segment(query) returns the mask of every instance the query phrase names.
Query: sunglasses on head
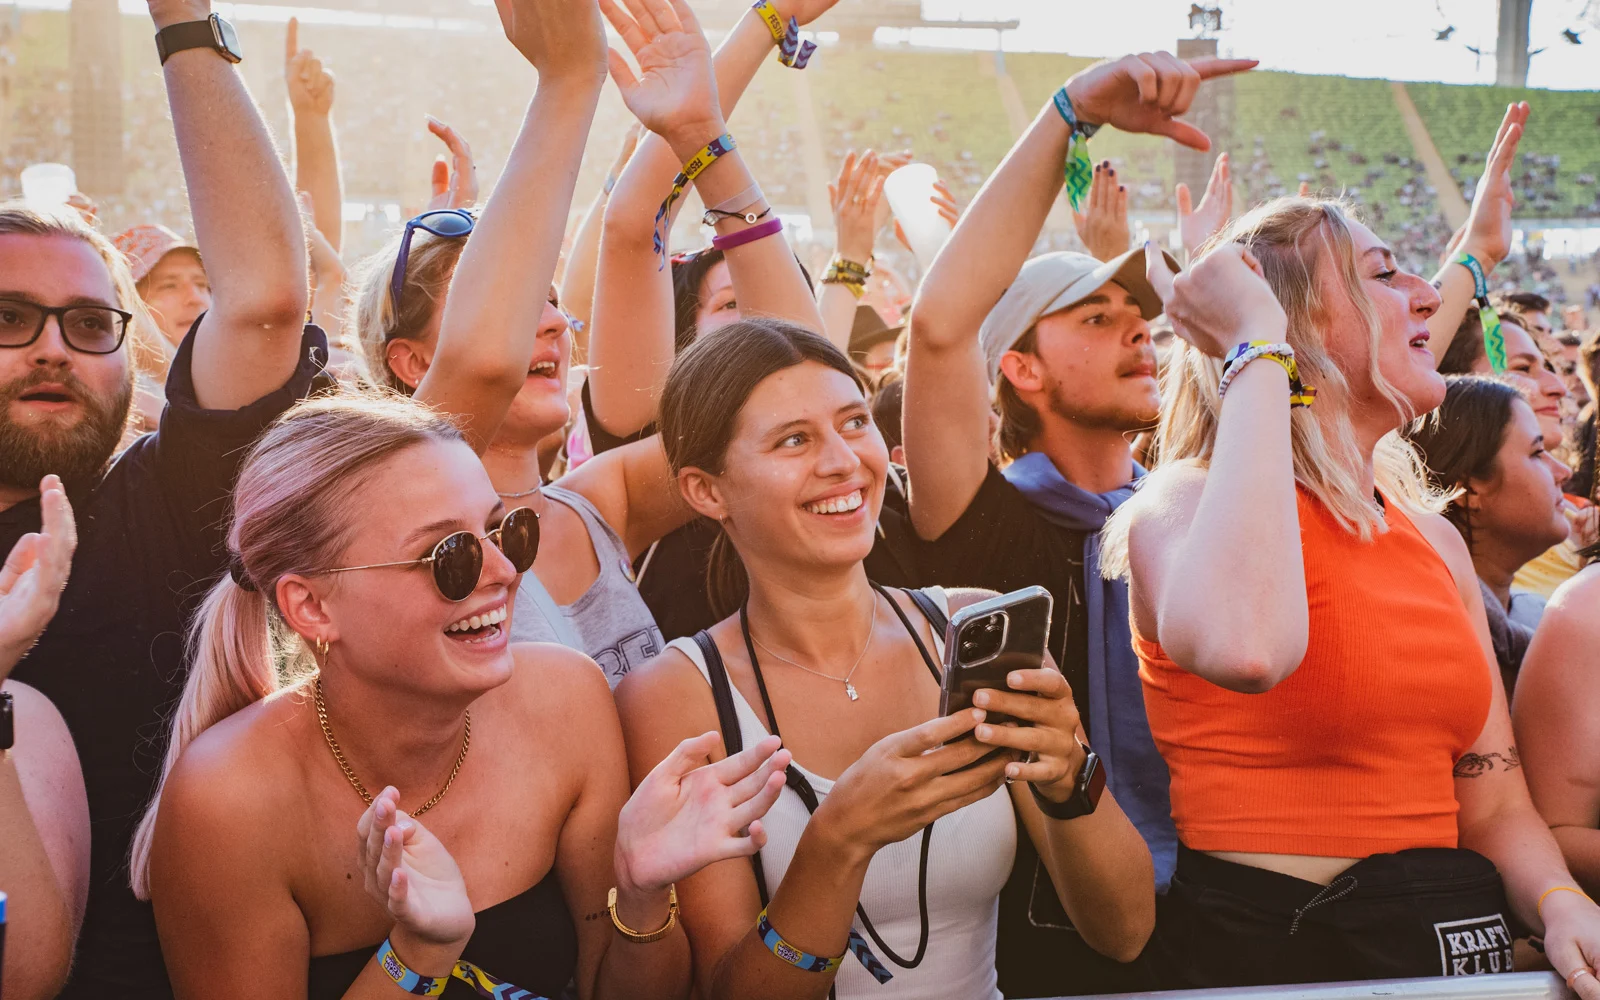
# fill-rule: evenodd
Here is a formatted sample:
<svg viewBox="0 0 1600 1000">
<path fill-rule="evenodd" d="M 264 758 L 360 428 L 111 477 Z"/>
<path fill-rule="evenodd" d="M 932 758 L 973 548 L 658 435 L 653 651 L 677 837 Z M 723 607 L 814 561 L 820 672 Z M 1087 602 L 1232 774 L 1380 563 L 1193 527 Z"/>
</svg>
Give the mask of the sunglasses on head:
<svg viewBox="0 0 1600 1000">
<path fill-rule="evenodd" d="M 450 534 L 435 544 L 429 555 L 420 559 L 327 569 L 305 574 L 312 576 L 371 569 L 430 565 L 437 590 L 449 601 L 458 603 L 468 598 L 477 588 L 483 568 L 483 551 L 479 536 L 470 531 L 464 530 Z M 521 507 L 508 512 L 499 525 L 484 536 L 501 550 L 519 575 L 531 567 L 537 554 L 540 536 L 538 515 L 531 508 Z"/>
<path fill-rule="evenodd" d="M 398 314 L 401 307 L 401 302 L 410 249 L 415 232 L 419 229 L 439 237 L 456 239 L 468 237 L 473 230 L 475 223 L 473 216 L 464 209 L 441 209 L 424 212 L 406 222 L 391 281 L 390 295 L 392 308 Z"/>
</svg>

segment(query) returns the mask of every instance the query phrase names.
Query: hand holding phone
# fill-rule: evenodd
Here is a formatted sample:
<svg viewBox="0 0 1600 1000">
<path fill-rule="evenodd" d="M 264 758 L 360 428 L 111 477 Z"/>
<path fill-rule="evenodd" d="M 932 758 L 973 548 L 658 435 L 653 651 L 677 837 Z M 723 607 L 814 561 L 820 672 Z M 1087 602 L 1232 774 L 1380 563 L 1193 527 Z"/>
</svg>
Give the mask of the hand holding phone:
<svg viewBox="0 0 1600 1000">
<path fill-rule="evenodd" d="M 945 715 L 975 706 L 974 695 L 982 689 L 1008 690 L 1007 677 L 1015 671 L 1037 670 L 1044 666 L 1053 604 L 1051 594 L 1042 587 L 1031 587 L 964 607 L 951 616 L 946 635 L 940 714 Z M 988 710 L 986 724 L 993 726 L 1009 723 L 1030 724 L 1027 720 L 1007 714 L 1003 708 Z"/>
</svg>

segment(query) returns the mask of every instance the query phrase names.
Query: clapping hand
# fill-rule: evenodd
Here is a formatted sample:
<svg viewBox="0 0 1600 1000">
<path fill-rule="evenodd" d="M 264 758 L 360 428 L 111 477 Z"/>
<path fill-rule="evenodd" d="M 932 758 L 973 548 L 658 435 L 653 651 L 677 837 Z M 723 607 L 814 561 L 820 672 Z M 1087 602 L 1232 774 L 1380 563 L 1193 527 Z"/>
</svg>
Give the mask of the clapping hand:
<svg viewBox="0 0 1600 1000">
<path fill-rule="evenodd" d="M 835 181 L 829 184 L 828 191 L 836 228 L 836 249 L 844 258 L 863 264 L 872 256 L 882 208 L 887 200 L 883 198 L 884 173 L 880 168 L 880 158 L 871 149 L 859 157 L 853 149 L 845 157 Z"/>
<path fill-rule="evenodd" d="M 1084 211 L 1072 210 L 1075 226 L 1080 238 L 1091 255 L 1102 261 L 1108 261 L 1127 251 L 1130 243 L 1130 230 L 1128 222 L 1126 186 L 1118 183 L 1115 169 L 1108 160 L 1096 165 Z"/>
<path fill-rule="evenodd" d="M 1477 185 L 1469 215 L 1459 248 L 1477 258 L 1488 271 L 1508 256 L 1512 235 L 1511 217 L 1515 202 L 1511 178 L 1517 150 L 1529 113 L 1529 105 L 1524 101 L 1508 106 L 1487 159 L 1485 170 Z"/>
<path fill-rule="evenodd" d="M 1258 60 L 1205 58 L 1187 62 L 1164 52 L 1152 52 L 1098 63 L 1074 75 L 1065 86 L 1078 120 L 1092 124 L 1109 124 L 1127 132 L 1163 135 L 1201 152 L 1210 149 L 1210 140 L 1202 130 L 1177 118 L 1188 110 L 1202 81 L 1251 69 L 1258 64 Z"/>
<path fill-rule="evenodd" d="M 67 583 L 77 539 L 73 513 L 59 478 L 50 474 L 41 481 L 41 531 L 24 534 L 17 540 L 0 571 L 0 682 L 4 681 L 14 666 L 28 651 L 56 613 L 62 591 Z"/>
<path fill-rule="evenodd" d="M 1254 254 L 1238 243 L 1216 248 L 1179 275 L 1172 275 L 1161 252 L 1146 242 L 1146 276 L 1162 300 L 1176 334 L 1206 355 L 1223 358 L 1238 344 L 1256 340 L 1282 342 L 1287 330 L 1287 316 L 1268 283 Z"/>
<path fill-rule="evenodd" d="M 299 48 L 298 19 L 291 17 L 288 22 L 286 35 L 285 80 L 290 104 L 296 114 L 316 114 L 325 116 L 329 114 L 334 99 L 335 79 L 312 50 Z"/>
<path fill-rule="evenodd" d="M 1231 217 L 1233 197 L 1229 156 L 1225 151 L 1216 158 L 1204 195 L 1198 208 L 1193 207 L 1191 194 L 1186 184 L 1177 184 L 1176 198 L 1181 240 L 1186 251 L 1192 255 L 1204 242 L 1223 228 Z"/>
<path fill-rule="evenodd" d="M 358 849 L 366 890 L 395 920 L 396 925 L 421 945 L 456 954 L 473 932 L 476 919 L 459 869 L 448 851 L 419 821 L 398 810 L 398 791 L 391 785 L 378 794 L 357 824 Z M 403 957 L 414 960 L 409 952 Z"/>
<path fill-rule="evenodd" d="M 646 776 L 621 810 L 618 824 L 615 864 L 620 883 L 645 892 L 660 890 L 718 861 L 752 855 L 767 843 L 761 820 L 780 794 L 791 755 L 771 736 L 717 763 L 707 763 L 710 752 L 722 743 L 720 733 L 710 732 L 683 741 Z"/>
<path fill-rule="evenodd" d="M 431 186 L 432 196 L 427 205 L 427 210 L 471 208 L 477 201 L 479 189 L 476 167 L 470 145 L 455 129 L 430 115 L 427 119 L 428 130 L 445 144 L 450 154 L 449 161 L 441 154 L 432 167 Z"/>
<path fill-rule="evenodd" d="M 600 0 L 600 8 L 632 53 L 639 66 L 637 76 L 622 55 L 614 49 L 608 50 L 609 71 L 630 111 L 648 129 L 667 140 L 682 159 L 688 157 L 680 147 L 694 146 L 688 154 L 723 133 L 726 127 L 720 109 L 711 51 L 692 10 L 684 0 L 626 0 L 626 11 L 613 0 Z"/>
</svg>

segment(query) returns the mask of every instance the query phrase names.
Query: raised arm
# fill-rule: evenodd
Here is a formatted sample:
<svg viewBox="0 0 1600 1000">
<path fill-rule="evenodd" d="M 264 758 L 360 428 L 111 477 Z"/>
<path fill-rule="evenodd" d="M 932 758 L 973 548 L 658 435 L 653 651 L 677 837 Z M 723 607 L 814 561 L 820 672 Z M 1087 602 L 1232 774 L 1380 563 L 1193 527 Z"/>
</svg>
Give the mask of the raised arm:
<svg viewBox="0 0 1600 1000">
<path fill-rule="evenodd" d="M 342 172 L 331 117 L 335 88 L 334 76 L 310 49 L 300 49 L 298 19 L 289 18 L 286 36 L 285 82 L 293 121 L 295 176 L 295 188 L 310 195 L 313 223 L 336 253 L 342 248 L 343 206 Z"/>
<path fill-rule="evenodd" d="M 1099 260 L 1108 261 L 1126 252 L 1130 245 L 1126 186 L 1119 182 L 1115 169 L 1107 160 L 1095 166 L 1093 179 L 1082 213 L 1074 208 L 1072 213 L 1076 230 L 1087 251 Z"/>
<path fill-rule="evenodd" d="M 1266 691 L 1293 672 L 1304 657 L 1309 627 L 1291 445 L 1288 373 L 1279 364 L 1248 364 L 1233 381 L 1221 407 L 1213 452 L 1207 469 L 1184 465 L 1158 472 L 1132 502 L 1129 541 L 1131 596 L 1142 635 L 1160 642 L 1172 660 L 1193 673 L 1232 691 Z M 1187 349 L 1220 358 L 1246 341 L 1282 342 L 1287 329 L 1287 317 L 1249 252 L 1237 244 L 1216 250 L 1175 280 L 1147 244 L 1147 271 Z"/>
<path fill-rule="evenodd" d="M 905 396 L 905 449 L 913 483 L 912 516 L 917 533 L 926 539 L 940 536 L 968 506 L 986 475 L 989 450 L 990 388 L 977 331 L 1026 261 L 1062 184 L 1071 131 L 1053 103 L 1047 103 L 963 216 L 924 279 L 912 310 Z M 1207 59 L 1189 65 L 1161 52 L 1096 64 L 1071 78 L 1064 87 L 1080 123 L 1113 125 L 1125 131 L 1163 134 L 1193 148 L 1209 149 L 1209 139 L 1195 127 L 1176 118 L 1187 110 L 1202 80 L 1251 68 L 1255 61 Z"/>
<path fill-rule="evenodd" d="M 655 419 L 656 404 L 675 353 L 674 306 L 671 278 L 654 246 L 655 216 L 683 163 L 707 142 L 726 131 L 726 119 L 765 59 L 775 50 L 772 36 L 758 15 L 747 11 L 716 51 L 711 104 L 704 108 L 685 109 L 704 119 L 701 130 L 680 135 L 677 142 L 651 127 L 620 177 L 605 210 L 590 336 L 590 398 L 597 423 L 617 437 L 636 433 Z M 781 316 L 820 331 L 822 322 L 801 272 L 785 240 L 768 238 L 747 244 L 727 254 L 730 275 L 742 313 Z M 721 159 L 694 183 L 705 206 L 760 212 L 769 208 L 737 151 Z M 773 0 L 780 15 L 808 23 L 838 0 Z M 730 233 L 746 224 L 726 221 L 717 227 L 718 234 Z M 650 82 L 652 72 L 641 63 L 643 82 Z M 712 126 L 722 129 L 711 135 L 699 134 Z M 676 148 L 699 139 L 694 148 Z M 696 99 L 704 102 L 707 92 L 700 90 Z M 729 199 L 748 203 L 725 206 Z"/>
<path fill-rule="evenodd" d="M 507 37 L 539 72 L 538 87 L 500 178 L 460 259 L 444 309 L 435 359 L 418 387 L 417 398 L 463 418 L 468 440 L 481 451 L 493 437 L 527 375 L 560 250 L 584 144 L 604 77 L 604 35 L 597 9 L 586 0 L 543 4 L 535 0 L 496 0 Z"/>
<path fill-rule="evenodd" d="M 1442 302 L 1427 322 L 1430 338 L 1429 347 L 1436 359 L 1442 361 L 1468 309 L 1474 307 L 1475 281 L 1467 267 L 1453 262 L 1455 251 L 1468 253 L 1479 261 L 1487 276 L 1509 252 L 1512 235 L 1511 216 L 1515 201 L 1510 174 L 1529 111 L 1527 102 L 1509 104 L 1488 156 L 1485 171 L 1478 183 L 1467 223 L 1434 280 Z"/>
<path fill-rule="evenodd" d="M 625 132 L 622 143 L 601 187 L 595 194 L 581 221 L 568 252 L 559 289 L 559 299 L 564 310 L 574 321 L 574 352 L 588 362 L 588 327 L 592 319 L 596 276 L 604 214 L 610 195 L 637 146 L 644 128 L 635 121 Z"/>
<path fill-rule="evenodd" d="M 859 157 L 852 149 L 842 162 L 837 176 L 828 189 L 836 232 L 834 259 L 867 268 L 871 265 L 876 234 L 881 223 L 880 210 L 884 203 L 883 192 L 884 174 L 877 154 L 870 149 Z M 819 283 L 816 296 L 825 335 L 839 350 L 848 352 L 861 287 L 833 279 L 825 274 Z"/>
<path fill-rule="evenodd" d="M 298 365 L 308 298 L 306 246 L 295 196 L 260 114 L 237 70 L 212 48 L 192 48 L 174 53 L 164 65 L 164 76 L 197 239 L 211 285 L 213 306 L 200 323 L 193 349 L 193 377 L 198 403 L 206 409 L 238 409 L 283 386 Z M 206 19 L 211 12 L 209 0 L 150 0 L 149 8 L 157 30 L 173 24 Z"/>
</svg>

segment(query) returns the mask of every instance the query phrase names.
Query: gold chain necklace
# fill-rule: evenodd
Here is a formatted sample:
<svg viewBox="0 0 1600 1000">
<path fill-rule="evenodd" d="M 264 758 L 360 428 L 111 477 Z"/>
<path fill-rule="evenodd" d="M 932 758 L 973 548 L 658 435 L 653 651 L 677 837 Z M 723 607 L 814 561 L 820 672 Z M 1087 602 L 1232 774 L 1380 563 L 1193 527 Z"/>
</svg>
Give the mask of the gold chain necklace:
<svg viewBox="0 0 1600 1000">
<path fill-rule="evenodd" d="M 323 735 L 340 768 L 351 785 L 369 807 L 374 799 L 351 768 L 334 735 L 328 719 L 319 676 L 313 682 L 314 703 Z M 421 816 L 437 804 L 449 790 L 457 776 L 466 758 L 470 745 L 470 709 L 465 714 L 463 739 L 460 751 L 450 774 L 442 788 L 421 807 L 409 814 L 414 817 Z"/>
</svg>

